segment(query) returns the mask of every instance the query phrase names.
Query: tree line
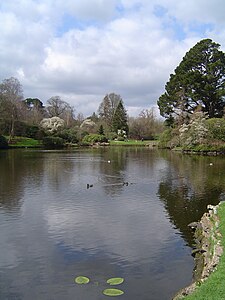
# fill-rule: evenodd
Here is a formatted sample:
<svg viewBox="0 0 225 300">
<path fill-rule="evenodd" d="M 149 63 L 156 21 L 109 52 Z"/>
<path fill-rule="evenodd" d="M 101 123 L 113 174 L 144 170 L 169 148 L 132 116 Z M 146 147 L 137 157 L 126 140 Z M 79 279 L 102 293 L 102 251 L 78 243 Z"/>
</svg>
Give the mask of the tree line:
<svg viewBox="0 0 225 300">
<path fill-rule="evenodd" d="M 133 138 L 138 139 L 155 139 L 160 133 L 162 144 L 171 147 L 181 146 L 190 147 L 201 144 L 225 142 L 225 55 L 220 49 L 220 45 L 209 39 L 203 39 L 188 51 L 169 79 L 165 86 L 165 91 L 159 98 L 157 102 L 161 116 L 165 118 L 164 124 L 167 129 L 161 134 L 164 128 L 161 121 L 157 118 L 154 109 L 148 109 L 141 111 L 137 117 L 129 117 L 122 97 L 115 93 L 106 94 L 93 114 L 85 119 L 82 113 L 77 113 L 75 108 L 58 96 L 54 96 L 47 100 L 46 105 L 38 98 L 28 98 L 24 99 L 22 86 L 17 78 L 12 77 L 4 80 L 0 83 L 0 135 L 7 136 L 9 142 L 13 142 L 13 136 L 26 136 L 38 139 L 49 139 L 53 137 L 69 143 L 84 141 L 86 142 L 100 140 Z"/>
<path fill-rule="evenodd" d="M 162 130 L 162 122 L 158 120 L 153 109 L 149 109 L 144 110 L 136 117 L 129 117 L 126 110 L 122 97 L 120 95 L 113 93 L 106 94 L 100 103 L 97 111 L 85 119 L 82 113 L 77 113 L 74 107 L 58 96 L 53 96 L 46 101 L 46 105 L 38 98 L 23 98 L 23 87 L 17 78 L 12 77 L 4 80 L 0 84 L 0 135 L 6 136 L 9 143 L 13 143 L 14 136 L 19 136 L 30 137 L 42 140 L 54 140 L 56 144 L 65 142 L 70 143 L 75 143 L 90 139 L 89 135 L 96 135 L 94 137 L 103 141 L 116 138 L 121 140 L 129 138 L 142 139 L 154 139 Z"/>
</svg>

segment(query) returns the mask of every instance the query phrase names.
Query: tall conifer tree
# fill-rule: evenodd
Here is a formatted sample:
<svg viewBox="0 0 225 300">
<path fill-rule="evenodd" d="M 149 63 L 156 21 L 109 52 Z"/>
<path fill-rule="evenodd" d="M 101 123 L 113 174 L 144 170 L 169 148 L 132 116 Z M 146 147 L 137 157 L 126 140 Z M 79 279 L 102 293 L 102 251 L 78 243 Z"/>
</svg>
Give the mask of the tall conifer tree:
<svg viewBox="0 0 225 300">
<path fill-rule="evenodd" d="M 116 132 L 118 132 L 118 130 L 122 130 L 126 131 L 126 135 L 128 132 L 128 120 L 126 111 L 123 104 L 122 100 L 120 100 L 119 104 L 118 104 L 114 114 L 112 123 L 113 129 Z"/>
<path fill-rule="evenodd" d="M 170 78 L 165 87 L 166 92 L 159 98 L 158 103 L 160 114 L 168 119 L 175 118 L 182 115 L 184 119 L 195 111 L 197 107 L 201 106 L 203 111 L 208 114 L 209 118 L 218 117 L 222 117 L 225 104 L 225 54 L 219 50 L 220 45 L 214 42 L 210 39 L 204 39 L 199 42 L 192 48 L 188 51 L 179 65 L 175 70 L 175 74 L 171 74 Z"/>
</svg>

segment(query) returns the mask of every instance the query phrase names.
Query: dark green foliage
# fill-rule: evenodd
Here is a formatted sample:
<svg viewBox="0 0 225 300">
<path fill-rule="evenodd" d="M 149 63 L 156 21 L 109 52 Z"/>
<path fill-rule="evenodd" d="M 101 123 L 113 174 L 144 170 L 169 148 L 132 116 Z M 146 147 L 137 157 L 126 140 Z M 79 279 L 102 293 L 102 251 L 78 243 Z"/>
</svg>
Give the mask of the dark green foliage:
<svg viewBox="0 0 225 300">
<path fill-rule="evenodd" d="M 4 136 L 0 135 L 0 149 L 7 149 L 8 148 L 8 144 L 7 140 Z"/>
<path fill-rule="evenodd" d="M 127 135 L 128 133 L 128 123 L 127 114 L 125 108 L 124 108 L 122 100 L 121 100 L 117 106 L 117 107 L 114 114 L 112 123 L 113 129 L 117 134 L 118 130 L 122 130 L 126 132 Z"/>
<path fill-rule="evenodd" d="M 62 148 L 64 147 L 65 143 L 65 141 L 61 138 L 60 137 L 48 136 L 49 137 L 44 137 L 43 139 L 43 143 L 44 147 L 51 149 Z"/>
<path fill-rule="evenodd" d="M 175 74 L 171 74 L 170 79 L 165 88 L 166 92 L 159 98 L 158 103 L 161 115 L 167 118 L 172 118 L 177 115 L 182 118 L 182 122 L 186 122 L 189 114 L 194 112 L 197 107 L 201 106 L 203 111 L 208 114 L 209 118 L 218 117 L 222 117 L 225 104 L 225 54 L 219 50 L 220 45 L 215 43 L 210 39 L 203 39 L 187 52 L 180 64 L 175 70 Z"/>
<path fill-rule="evenodd" d="M 104 130 L 103 125 L 100 125 L 98 132 L 99 135 L 104 135 Z"/>
<path fill-rule="evenodd" d="M 214 118 L 206 120 L 206 126 L 209 131 L 209 134 L 211 138 L 216 140 L 225 141 L 225 119 L 221 118 Z"/>
<path fill-rule="evenodd" d="M 26 125 L 26 132 L 24 136 L 31 138 L 40 139 L 40 138 L 42 135 L 41 131 L 39 127 L 35 125 Z"/>
<path fill-rule="evenodd" d="M 37 98 L 26 98 L 26 99 L 22 101 L 29 109 L 32 109 L 34 107 L 39 109 L 43 109 L 44 108 L 43 104 L 41 100 Z"/>
<path fill-rule="evenodd" d="M 64 129 L 58 133 L 57 132 L 57 136 L 63 139 L 67 142 L 70 143 L 76 143 L 78 142 L 77 131 L 72 128 L 68 129 Z"/>
<path fill-rule="evenodd" d="M 105 96 L 100 105 L 98 111 L 101 120 L 103 120 L 111 129 L 112 125 L 113 117 L 115 113 L 115 111 L 120 101 L 122 101 L 122 100 L 121 96 L 114 93 L 110 93 Z"/>
<path fill-rule="evenodd" d="M 87 135 L 83 138 L 82 143 L 88 144 L 92 144 L 100 142 L 101 143 L 108 142 L 108 140 L 104 135 L 94 134 L 91 134 Z"/>
</svg>

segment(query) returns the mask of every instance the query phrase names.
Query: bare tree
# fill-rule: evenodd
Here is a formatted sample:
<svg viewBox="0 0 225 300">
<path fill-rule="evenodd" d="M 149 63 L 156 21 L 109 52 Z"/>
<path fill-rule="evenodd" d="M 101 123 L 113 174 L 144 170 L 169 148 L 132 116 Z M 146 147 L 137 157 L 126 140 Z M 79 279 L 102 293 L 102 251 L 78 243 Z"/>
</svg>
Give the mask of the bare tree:
<svg viewBox="0 0 225 300">
<path fill-rule="evenodd" d="M 66 127 L 69 127 L 73 125 L 75 117 L 74 119 L 75 108 L 70 105 L 70 104 L 63 100 L 62 100 L 60 96 L 52 96 L 47 102 L 47 110 L 49 117 L 58 117 L 62 118 L 65 122 Z"/>
<path fill-rule="evenodd" d="M 65 121 L 65 126 L 68 127 L 72 127 L 74 125 L 75 121 L 75 110 L 73 106 L 68 105 L 64 111 L 61 115 L 60 117 Z"/>
<path fill-rule="evenodd" d="M 68 108 L 69 104 L 65 101 L 62 100 L 60 96 L 52 96 L 47 102 L 47 111 L 49 115 L 49 117 L 61 117 L 61 116 L 65 111 Z"/>
<path fill-rule="evenodd" d="M 138 117 L 136 118 L 133 117 L 129 118 L 129 123 L 130 135 L 134 137 L 139 139 L 143 138 L 146 139 L 150 139 L 154 138 L 156 134 L 159 134 L 162 130 L 163 129 L 162 122 L 157 119 L 153 108 L 149 109 L 142 110 Z"/>
<path fill-rule="evenodd" d="M 11 77 L 11 78 L 3 80 L 3 81 L 0 85 L 0 94 L 1 108 L 4 112 L 4 116 L 10 120 L 11 125 L 10 123 L 9 142 L 14 136 L 14 128 L 15 122 L 19 117 L 21 111 L 23 95 L 23 91 L 22 86 L 17 78 Z"/>
<path fill-rule="evenodd" d="M 81 125 L 81 124 L 85 119 L 83 114 L 82 113 L 78 113 L 76 117 L 76 119 L 75 119 L 79 126 Z"/>
</svg>

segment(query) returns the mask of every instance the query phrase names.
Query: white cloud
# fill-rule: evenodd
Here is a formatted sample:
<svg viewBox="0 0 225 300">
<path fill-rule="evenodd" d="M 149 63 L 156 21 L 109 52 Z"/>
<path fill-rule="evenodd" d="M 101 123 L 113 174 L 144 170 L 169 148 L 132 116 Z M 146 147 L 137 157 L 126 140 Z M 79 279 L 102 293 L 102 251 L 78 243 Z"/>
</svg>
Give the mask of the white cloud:
<svg viewBox="0 0 225 300">
<path fill-rule="evenodd" d="M 106 93 L 115 92 L 121 95 L 129 112 L 155 105 L 157 99 L 163 91 L 170 74 L 181 60 L 187 50 L 202 38 L 209 37 L 220 43 L 224 42 L 225 32 L 225 26 L 222 12 L 225 4 L 222 0 L 217 0 L 212 2 L 194 1 L 157 0 L 152 1 L 142 0 L 109 0 L 106 6 L 104 0 L 82 1 L 64 1 L 60 0 L 36 1 L 29 0 L 15 1 L 9 0 L 0 4 L 0 24 L 2 31 L 0 45 L 0 79 L 16 76 L 23 84 L 25 97 L 38 97 L 44 101 L 54 95 L 60 95 L 77 109 L 87 115 L 97 110 L 99 104 Z"/>
</svg>

